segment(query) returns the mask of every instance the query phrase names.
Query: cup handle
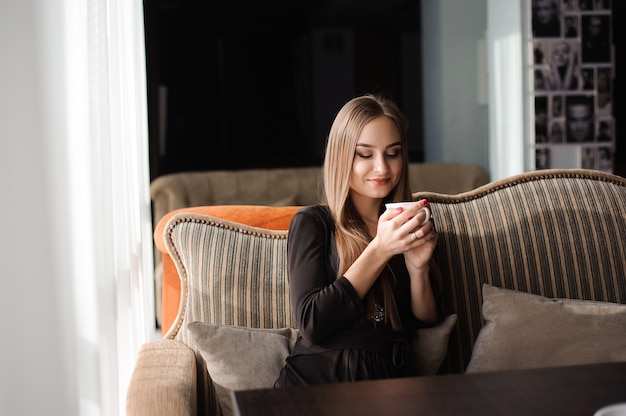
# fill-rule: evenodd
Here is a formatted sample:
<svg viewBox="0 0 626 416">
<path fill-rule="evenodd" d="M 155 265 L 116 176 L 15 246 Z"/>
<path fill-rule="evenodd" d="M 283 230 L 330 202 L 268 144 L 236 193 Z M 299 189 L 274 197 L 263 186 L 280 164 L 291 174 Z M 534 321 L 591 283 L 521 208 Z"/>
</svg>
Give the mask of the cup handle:
<svg viewBox="0 0 626 416">
<path fill-rule="evenodd" d="M 426 216 L 424 220 L 421 225 L 425 225 L 430 219 L 431 215 L 431 212 L 429 208 L 427 207 L 423 207 L 423 209 L 426 213 Z"/>
</svg>

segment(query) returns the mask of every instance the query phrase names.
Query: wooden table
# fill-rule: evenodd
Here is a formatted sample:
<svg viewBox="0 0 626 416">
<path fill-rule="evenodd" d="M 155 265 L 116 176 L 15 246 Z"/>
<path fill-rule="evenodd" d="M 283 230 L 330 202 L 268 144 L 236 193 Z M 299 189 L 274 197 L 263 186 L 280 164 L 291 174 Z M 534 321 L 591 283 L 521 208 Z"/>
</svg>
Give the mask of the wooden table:
<svg viewBox="0 0 626 416">
<path fill-rule="evenodd" d="M 529 370 L 468 374 L 446 375 L 289 388 L 240 391 L 233 393 L 239 416 L 264 415 L 315 416 L 380 415 L 532 415 L 579 415 L 592 416 L 596 410 L 607 405 L 626 401 L 626 363 L 603 364 Z"/>
</svg>

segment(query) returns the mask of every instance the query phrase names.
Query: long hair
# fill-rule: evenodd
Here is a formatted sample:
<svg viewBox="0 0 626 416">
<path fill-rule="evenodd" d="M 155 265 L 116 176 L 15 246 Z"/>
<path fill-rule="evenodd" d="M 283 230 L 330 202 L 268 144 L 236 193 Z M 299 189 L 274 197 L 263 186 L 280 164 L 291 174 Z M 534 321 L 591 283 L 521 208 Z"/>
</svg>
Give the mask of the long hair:
<svg viewBox="0 0 626 416">
<path fill-rule="evenodd" d="M 393 190 L 384 198 L 384 202 L 412 200 L 408 173 L 408 153 L 406 139 L 408 124 L 407 119 L 394 102 L 384 96 L 368 94 L 351 99 L 339 110 L 329 132 L 323 167 L 323 177 L 324 195 L 336 228 L 336 241 L 339 258 L 339 273 L 337 277 L 342 276 L 364 250 L 371 240 L 364 223 L 354 206 L 349 196 L 350 180 L 357 142 L 365 125 L 377 117 L 386 116 L 396 124 L 401 138 L 402 169 L 399 182 Z M 394 328 L 401 328 L 391 288 L 395 277 L 387 266 L 377 281 L 383 296 L 386 319 L 390 320 Z M 364 301 L 370 308 L 374 301 L 374 291 L 370 290 Z"/>
</svg>

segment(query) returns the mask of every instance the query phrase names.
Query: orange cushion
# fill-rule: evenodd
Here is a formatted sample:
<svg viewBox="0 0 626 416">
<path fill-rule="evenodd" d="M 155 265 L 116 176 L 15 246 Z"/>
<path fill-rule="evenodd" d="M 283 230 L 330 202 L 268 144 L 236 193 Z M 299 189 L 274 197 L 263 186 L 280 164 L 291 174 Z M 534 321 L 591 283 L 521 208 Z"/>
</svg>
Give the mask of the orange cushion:
<svg viewBox="0 0 626 416">
<path fill-rule="evenodd" d="M 174 321 L 178 312 L 180 300 L 180 279 L 174 263 L 166 251 L 163 239 L 163 232 L 166 224 L 172 216 L 181 213 L 190 213 L 207 215 L 255 227 L 274 230 L 287 230 L 293 216 L 303 206 L 285 206 L 277 207 L 254 205 L 222 205 L 218 206 L 203 206 L 183 208 L 172 211 L 161 218 L 157 225 L 153 234 L 156 246 L 162 254 L 163 269 L 162 286 L 162 315 L 161 319 L 162 333 L 166 333 Z"/>
<path fill-rule="evenodd" d="M 303 207 L 299 206 L 282 206 L 278 207 L 249 205 L 219 205 L 215 206 L 204 206 L 190 207 L 174 210 L 163 216 L 158 223 L 154 231 L 154 239 L 157 247 L 161 253 L 167 254 L 162 237 L 165 226 L 168 220 L 173 216 L 179 213 L 191 213 L 208 215 L 251 226 L 274 230 L 287 230 L 291 220 L 296 211 Z"/>
</svg>

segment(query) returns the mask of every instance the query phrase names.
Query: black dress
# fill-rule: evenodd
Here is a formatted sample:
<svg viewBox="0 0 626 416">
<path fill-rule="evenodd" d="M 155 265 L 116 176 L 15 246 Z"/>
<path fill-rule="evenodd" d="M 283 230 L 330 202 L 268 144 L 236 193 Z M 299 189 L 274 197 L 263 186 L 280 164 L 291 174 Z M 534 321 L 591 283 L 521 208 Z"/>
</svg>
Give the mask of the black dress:
<svg viewBox="0 0 626 416">
<path fill-rule="evenodd" d="M 393 289 L 397 308 L 403 327 L 402 331 L 394 330 L 390 325 L 370 314 L 349 281 L 344 277 L 337 278 L 338 260 L 333 223 L 327 207 L 317 205 L 304 208 L 297 212 L 290 224 L 287 249 L 289 282 L 292 306 L 295 311 L 299 334 L 294 350 L 286 360 L 286 364 L 275 383 L 277 387 L 412 376 L 417 375 L 411 342 L 413 330 L 423 325 L 412 314 L 410 303 L 410 282 L 403 255 L 394 256 L 389 264 L 396 278 Z"/>
</svg>

